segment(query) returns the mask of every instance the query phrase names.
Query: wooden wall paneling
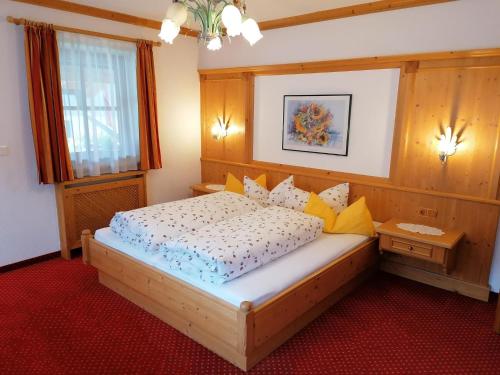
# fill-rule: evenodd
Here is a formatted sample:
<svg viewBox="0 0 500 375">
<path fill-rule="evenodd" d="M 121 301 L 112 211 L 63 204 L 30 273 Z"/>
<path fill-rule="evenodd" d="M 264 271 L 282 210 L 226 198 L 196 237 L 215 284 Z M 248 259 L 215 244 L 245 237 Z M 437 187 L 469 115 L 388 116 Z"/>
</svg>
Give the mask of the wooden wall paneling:
<svg viewBox="0 0 500 375">
<path fill-rule="evenodd" d="M 390 171 L 390 180 L 395 184 L 400 184 L 400 171 L 404 170 L 404 164 L 408 146 L 409 120 L 411 113 L 411 106 L 413 102 L 415 80 L 418 67 L 418 62 L 407 62 L 402 65 L 400 69 L 400 73 L 395 120 L 391 158 Z"/>
<path fill-rule="evenodd" d="M 500 48 L 485 49 L 436 52 L 395 55 L 366 57 L 336 60 L 316 61 L 282 64 L 238 67 L 207 69 L 200 69 L 198 73 L 208 76 L 220 76 L 234 74 L 252 73 L 256 75 L 270 75 L 291 74 L 314 73 L 321 72 L 367 70 L 374 69 L 399 68 L 406 62 L 419 62 L 419 66 L 430 65 L 435 66 L 432 62 L 443 61 L 448 61 L 445 66 L 449 67 L 450 62 L 456 62 L 465 59 L 468 61 L 468 66 L 477 66 L 479 61 L 486 65 L 487 58 L 500 58 Z M 497 65 L 499 64 L 490 62 L 488 64 Z M 476 62 L 471 62 L 476 58 Z"/>
<path fill-rule="evenodd" d="M 254 99 L 255 77 L 252 73 L 248 73 L 244 75 L 245 79 L 245 92 L 244 97 L 246 98 L 245 115 L 245 159 L 247 163 L 253 161 L 253 141 L 254 129 L 253 125 L 254 121 Z"/>
<path fill-rule="evenodd" d="M 489 180 L 490 182 L 488 192 L 488 197 L 492 199 L 500 199 L 500 118 L 497 122 L 497 132 L 496 139 L 494 145 L 494 149 L 493 158 L 491 164 L 491 171 Z M 500 103 L 500 96 L 498 99 Z"/>
<path fill-rule="evenodd" d="M 485 301 L 489 294 L 488 282 L 496 235 L 497 224 L 500 213 L 500 204 L 493 204 L 457 198 L 430 194 L 424 191 L 416 192 L 394 188 L 387 184 L 378 186 L 369 182 L 351 182 L 350 202 L 354 201 L 364 195 L 375 221 L 385 221 L 393 217 L 397 217 L 429 225 L 447 228 L 457 228 L 463 230 L 467 235 L 458 247 L 456 267 L 450 275 L 445 275 L 440 267 L 426 262 L 389 255 L 387 261 L 397 264 L 406 265 L 423 272 L 431 272 L 436 275 L 438 285 L 451 285 L 459 292 Z M 303 173 L 292 167 L 268 163 L 262 164 L 258 163 L 247 164 L 229 163 L 224 161 L 202 160 L 202 177 L 205 182 L 223 183 L 228 171 L 241 178 L 246 174 L 253 177 L 265 172 L 268 177 L 269 188 L 275 185 L 292 173 L 295 177 L 296 185 L 302 189 L 318 192 L 345 180 L 334 175 L 323 173 L 314 174 L 309 171 Z M 438 213 L 436 218 L 422 216 L 418 213 L 421 207 L 436 209 Z"/>
<path fill-rule="evenodd" d="M 397 191 L 389 191 L 382 189 L 353 185 L 351 189 L 353 200 L 365 195 L 375 220 L 384 221 L 393 217 L 401 218 L 410 222 L 417 222 L 427 225 L 445 228 L 454 228 L 462 230 L 466 233 L 466 237 L 460 244 L 457 251 L 457 264 L 451 276 L 457 279 L 488 287 L 490 267 L 494 249 L 497 225 L 500 211 L 500 207 L 468 201 L 429 196 L 420 194 Z M 439 274 L 444 274 L 440 267 L 422 261 L 389 255 L 389 259 Z M 426 217 L 419 214 L 419 207 L 428 207 L 438 211 L 438 217 Z"/>
<path fill-rule="evenodd" d="M 216 157 L 202 157 L 202 178 L 204 182 L 223 183 L 229 171 L 241 179 L 245 174 L 254 177 L 262 173 L 267 173 L 269 189 L 291 174 L 296 175 L 296 185 L 306 190 L 318 192 L 341 182 L 349 182 L 351 186 L 351 201 L 365 195 L 375 220 L 384 221 L 396 217 L 433 226 L 463 230 L 466 234 L 457 251 L 457 264 L 451 275 L 445 275 L 440 267 L 418 260 L 409 259 L 395 255 L 386 255 L 383 265 L 387 270 L 483 300 L 489 297 L 488 282 L 500 210 L 500 105 L 500 49 L 486 50 L 448 52 L 360 59 L 201 71 L 204 76 L 219 80 L 233 79 L 235 75 L 260 75 L 331 71 L 347 69 L 355 70 L 362 66 L 369 69 L 379 69 L 388 65 L 401 68 L 390 175 L 389 179 L 250 160 L 250 155 L 245 162 Z M 443 167 L 438 158 L 437 141 L 441 128 L 452 124 L 458 129 L 466 125 L 461 146 Z M 240 109 L 248 111 L 253 105 L 248 97 L 239 102 Z M 435 210 L 435 217 L 422 216 L 421 208 Z M 253 131 L 251 118 L 247 120 L 247 131 Z M 245 147 L 250 148 L 251 141 L 247 138 Z"/>
<path fill-rule="evenodd" d="M 202 142 L 202 157 L 219 159 L 240 162 L 248 162 L 252 160 L 253 140 L 253 87 L 254 81 L 251 73 L 223 78 L 201 76 L 202 130 L 203 137 Z M 218 117 L 231 122 L 230 135 L 221 140 L 214 139 L 212 135 L 212 127 L 217 124 Z"/>
<path fill-rule="evenodd" d="M 454 68 L 434 70 L 420 69 L 416 75 L 413 103 L 411 107 L 410 123 L 407 127 L 408 131 L 399 142 L 407 142 L 407 147 L 398 159 L 403 161 L 403 167 L 399 168 L 397 182 L 404 186 L 490 198 L 495 198 L 496 194 L 491 193 L 497 186 L 499 180 L 489 180 L 499 172 L 495 157 L 497 150 L 497 142 L 500 114 L 500 108 L 498 104 L 500 97 L 500 68 L 495 67 L 480 69 L 470 69 Z M 438 135 L 448 126 L 452 126 L 458 134 L 462 132 L 462 141 L 456 154 L 448 160 L 447 165 L 441 165 L 437 153 Z"/>
<path fill-rule="evenodd" d="M 429 190 L 425 190 L 416 188 L 401 186 L 391 183 L 386 178 L 351 174 L 348 173 L 295 166 L 268 162 L 256 161 L 249 163 L 239 163 L 222 160 L 201 158 L 202 166 L 202 176 L 204 166 L 208 166 L 208 168 L 218 170 L 219 174 L 210 173 L 205 175 L 219 176 L 225 180 L 226 172 L 232 168 L 243 173 L 241 167 L 253 173 L 259 173 L 259 171 L 266 171 L 275 174 L 281 173 L 283 176 L 296 175 L 310 177 L 312 181 L 319 179 L 321 181 L 325 180 L 325 185 L 331 186 L 338 183 L 347 182 L 355 184 L 394 191 L 400 191 L 444 198 L 462 200 L 486 204 L 494 206 L 500 206 L 500 200 L 495 200 L 472 196 Z M 272 178 L 268 180 L 268 187 L 271 188 L 282 180 Z M 203 181 L 215 181 L 207 179 Z"/>
<path fill-rule="evenodd" d="M 490 67 L 500 67 L 500 57 L 495 55 L 485 56 L 467 57 L 447 59 L 446 58 L 434 60 L 423 60 L 419 61 L 419 69 L 449 69 L 454 67 L 459 68 L 478 69 Z"/>
</svg>

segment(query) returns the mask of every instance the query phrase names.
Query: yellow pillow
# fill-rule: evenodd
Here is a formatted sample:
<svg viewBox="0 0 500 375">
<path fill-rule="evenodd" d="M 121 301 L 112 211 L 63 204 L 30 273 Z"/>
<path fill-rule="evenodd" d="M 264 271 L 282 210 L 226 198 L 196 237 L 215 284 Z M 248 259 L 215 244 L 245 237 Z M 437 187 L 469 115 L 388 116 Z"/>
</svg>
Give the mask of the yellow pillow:
<svg viewBox="0 0 500 375">
<path fill-rule="evenodd" d="M 242 182 L 237 179 L 234 175 L 228 172 L 226 182 L 225 189 L 223 190 L 240 194 L 244 195 L 244 186 Z M 260 176 L 254 181 L 257 183 L 261 186 L 267 189 L 267 182 L 266 175 L 264 174 Z"/>
<path fill-rule="evenodd" d="M 236 193 L 240 194 L 244 194 L 244 188 L 243 183 L 236 178 L 233 174 L 229 173 L 228 172 L 224 191 L 227 191 Z"/>
<path fill-rule="evenodd" d="M 336 212 L 315 193 L 311 192 L 309 200 L 304 209 L 304 213 L 319 217 L 324 221 L 323 231 L 326 233 L 333 233 L 334 226 L 337 218 Z"/>
<path fill-rule="evenodd" d="M 375 229 L 370 212 L 367 206 L 365 197 L 363 196 L 340 213 L 335 223 L 332 233 L 336 233 L 341 234 L 341 233 L 358 234 L 369 236 L 375 236 Z"/>
<path fill-rule="evenodd" d="M 267 189 L 267 178 L 265 174 L 262 174 L 254 180 L 254 181 L 262 187 L 266 189 Z"/>
</svg>

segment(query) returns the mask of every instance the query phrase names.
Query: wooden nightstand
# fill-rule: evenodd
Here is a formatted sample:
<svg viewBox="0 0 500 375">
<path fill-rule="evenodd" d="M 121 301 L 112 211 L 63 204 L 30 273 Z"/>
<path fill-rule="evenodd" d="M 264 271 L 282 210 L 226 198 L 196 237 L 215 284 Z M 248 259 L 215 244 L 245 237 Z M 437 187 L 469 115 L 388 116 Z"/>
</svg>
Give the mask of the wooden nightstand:
<svg viewBox="0 0 500 375">
<path fill-rule="evenodd" d="M 191 186 L 193 197 L 209 194 L 224 190 L 224 185 L 215 184 L 211 183 L 199 183 L 201 184 L 196 184 L 192 186 Z M 214 187 L 218 187 L 215 190 Z"/>
<path fill-rule="evenodd" d="M 391 219 L 376 229 L 380 236 L 379 247 L 381 253 L 385 251 L 420 259 L 442 265 L 443 271 L 448 274 L 454 267 L 456 254 L 456 247 L 464 235 L 463 232 L 456 230 L 446 230 L 442 229 L 445 233 L 439 236 L 416 233 L 399 228 L 396 224 L 409 222 L 407 220 L 395 219 Z"/>
</svg>

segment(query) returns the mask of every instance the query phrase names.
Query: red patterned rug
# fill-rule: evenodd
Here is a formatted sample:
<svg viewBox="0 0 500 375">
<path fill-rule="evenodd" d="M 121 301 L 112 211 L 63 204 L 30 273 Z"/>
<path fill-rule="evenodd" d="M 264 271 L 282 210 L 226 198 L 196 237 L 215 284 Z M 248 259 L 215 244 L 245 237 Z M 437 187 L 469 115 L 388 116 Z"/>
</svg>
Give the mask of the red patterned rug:
<svg viewBox="0 0 500 375">
<path fill-rule="evenodd" d="M 241 373 L 238 369 L 98 283 L 96 271 L 77 260 L 69 261 L 53 260 L 0 275 L 0 374 L 222 374 Z M 364 374 L 368 373 L 403 374 L 500 374 L 500 336 L 493 334 L 494 301 L 487 304 L 410 281 L 381 273 L 336 305 L 254 368 L 251 374 Z"/>
</svg>

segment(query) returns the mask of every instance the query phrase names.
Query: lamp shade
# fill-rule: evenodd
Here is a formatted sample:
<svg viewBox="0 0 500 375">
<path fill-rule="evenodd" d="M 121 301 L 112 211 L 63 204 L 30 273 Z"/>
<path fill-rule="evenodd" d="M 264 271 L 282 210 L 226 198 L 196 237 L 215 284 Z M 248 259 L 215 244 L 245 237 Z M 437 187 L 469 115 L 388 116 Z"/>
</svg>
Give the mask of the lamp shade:
<svg viewBox="0 0 500 375">
<path fill-rule="evenodd" d="M 452 134 L 452 131 L 451 127 L 448 127 L 445 132 L 445 134 L 441 134 L 439 142 L 438 147 L 439 152 L 448 156 L 451 156 L 455 154 L 457 147 L 457 136 Z"/>
<path fill-rule="evenodd" d="M 220 37 L 219 36 L 215 36 L 217 37 L 214 37 L 208 42 L 207 47 L 209 50 L 214 51 L 218 50 L 222 48 L 222 42 Z"/>
<path fill-rule="evenodd" d="M 256 21 L 251 18 L 247 18 L 242 24 L 242 30 L 241 30 L 244 37 L 252 46 L 256 43 L 261 39 L 263 38 L 263 36 Z"/>
<path fill-rule="evenodd" d="M 174 3 L 170 5 L 168 9 L 167 8 L 166 18 L 172 20 L 176 25 L 180 26 L 186 22 L 188 15 L 188 10 L 186 6 L 178 2 L 174 2 Z"/>
<path fill-rule="evenodd" d="M 180 26 L 179 26 L 174 22 L 170 19 L 164 19 L 162 23 L 161 30 L 158 36 L 167 43 L 172 44 L 173 44 L 173 40 L 176 38 L 180 31 Z"/>
<path fill-rule="evenodd" d="M 228 5 L 224 7 L 221 15 L 222 21 L 227 30 L 227 34 L 232 37 L 237 36 L 241 33 L 242 20 L 242 16 L 239 10 L 236 6 L 232 5 Z"/>
</svg>

